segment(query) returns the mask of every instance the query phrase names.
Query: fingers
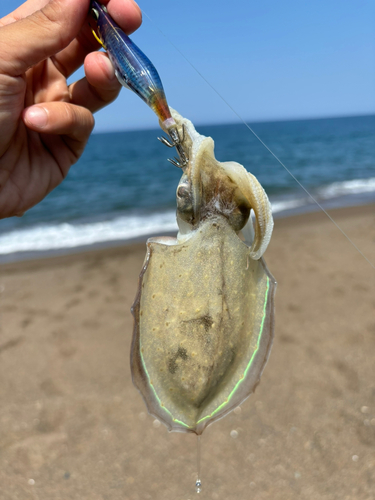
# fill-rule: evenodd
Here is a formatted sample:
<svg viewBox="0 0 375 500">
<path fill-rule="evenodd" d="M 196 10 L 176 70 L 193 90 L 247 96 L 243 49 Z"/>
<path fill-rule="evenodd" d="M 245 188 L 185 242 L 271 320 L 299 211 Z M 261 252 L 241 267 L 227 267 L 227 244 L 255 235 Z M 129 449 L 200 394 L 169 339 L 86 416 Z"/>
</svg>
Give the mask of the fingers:
<svg viewBox="0 0 375 500">
<path fill-rule="evenodd" d="M 24 110 L 23 116 L 23 120 L 26 126 L 32 130 L 41 133 L 58 135 L 67 137 L 78 143 L 85 143 L 87 140 L 94 126 L 94 118 L 89 110 L 79 106 L 62 102 L 51 102 L 29 107 Z"/>
<path fill-rule="evenodd" d="M 100 46 L 94 37 L 91 28 L 86 22 L 80 33 L 70 44 L 67 48 L 54 56 L 53 61 L 64 76 L 68 77 L 82 65 L 85 58 L 90 52 L 97 50 Z M 142 21 L 142 15 L 140 9 L 134 0 L 107 0 L 100 3 L 107 4 L 109 13 L 120 26 L 126 34 L 130 34 L 138 28 Z"/>
<path fill-rule="evenodd" d="M 108 11 L 111 16 L 128 35 L 135 31 L 141 25 L 142 21 L 142 13 L 137 3 L 133 0 L 106 0 L 100 3 L 107 5 Z"/>
<path fill-rule="evenodd" d="M 29 0 L 7 17 L 2 19 L 1 23 L 7 25 L 1 28 L 0 47 L 0 70 L 12 76 L 17 76 L 24 72 L 30 67 L 50 56 L 61 73 L 66 77 L 70 76 L 73 72 L 81 66 L 87 54 L 98 49 L 99 45 L 92 35 L 90 27 L 86 21 L 89 8 L 89 0 L 49 0 Z M 128 34 L 138 28 L 142 21 L 141 11 L 134 0 L 103 0 L 114 19 Z"/>
<path fill-rule="evenodd" d="M 1 25 L 9 24 L 18 20 L 26 17 L 32 14 L 36 11 L 41 9 L 47 4 L 49 0 L 27 0 L 17 8 L 17 9 L 1 19 Z"/>
<path fill-rule="evenodd" d="M 39 133 L 43 146 L 53 158 L 59 167 L 60 175 L 51 182 L 48 192 L 56 186 L 67 174 L 71 165 L 75 163 L 82 154 L 94 126 L 94 118 L 90 111 L 84 108 L 70 104 L 61 102 L 55 102 L 33 106 L 26 109 L 23 114 L 23 118 L 24 122 L 28 128 Z"/>
<path fill-rule="evenodd" d="M 51 0 L 46 6 L 25 18 L 5 26 L 1 28 L 0 49 L 0 70 L 11 76 L 17 76 L 24 73 L 30 67 L 65 48 L 78 34 L 83 24 L 87 14 L 90 0 Z"/>
<path fill-rule="evenodd" d="M 121 89 L 121 86 L 115 75 L 114 69 L 106 54 L 99 52 L 89 54 L 86 58 L 84 65 L 86 77 L 76 82 L 69 87 L 71 102 L 79 106 L 85 107 L 94 113 L 116 99 Z"/>
</svg>

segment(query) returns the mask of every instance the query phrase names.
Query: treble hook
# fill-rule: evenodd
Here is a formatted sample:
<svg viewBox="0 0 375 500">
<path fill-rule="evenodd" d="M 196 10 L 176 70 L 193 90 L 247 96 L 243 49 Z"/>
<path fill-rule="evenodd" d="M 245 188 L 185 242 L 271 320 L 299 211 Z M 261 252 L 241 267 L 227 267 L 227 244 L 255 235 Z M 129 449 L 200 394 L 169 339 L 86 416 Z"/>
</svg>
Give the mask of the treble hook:
<svg viewBox="0 0 375 500">
<path fill-rule="evenodd" d="M 182 146 L 185 136 L 185 127 L 183 124 L 182 129 L 182 140 L 180 137 L 177 127 L 173 127 L 168 130 L 168 134 L 170 135 L 171 141 L 165 137 L 158 137 L 158 140 L 168 147 L 171 148 L 175 147 L 179 155 L 179 159 L 176 158 L 172 159 L 168 159 L 169 162 L 178 167 L 182 168 L 188 164 L 188 158 Z"/>
<path fill-rule="evenodd" d="M 168 158 L 168 160 L 167 161 L 171 163 L 173 165 L 179 168 L 183 168 L 183 166 L 180 162 L 176 157 L 172 158 Z"/>
</svg>

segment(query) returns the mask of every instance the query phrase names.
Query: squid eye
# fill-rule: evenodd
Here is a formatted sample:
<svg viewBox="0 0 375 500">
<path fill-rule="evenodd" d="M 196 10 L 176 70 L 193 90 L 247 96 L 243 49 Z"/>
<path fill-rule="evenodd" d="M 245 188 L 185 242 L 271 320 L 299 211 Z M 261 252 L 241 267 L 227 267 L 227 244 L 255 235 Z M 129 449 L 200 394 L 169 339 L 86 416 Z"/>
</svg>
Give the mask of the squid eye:
<svg viewBox="0 0 375 500">
<path fill-rule="evenodd" d="M 191 224 L 194 212 L 193 208 L 192 191 L 191 184 L 184 179 L 182 181 L 179 185 L 176 192 L 177 198 L 177 211 L 179 218 Z"/>
<path fill-rule="evenodd" d="M 99 20 L 99 11 L 97 9 L 93 8 L 91 10 L 91 14 L 93 18 L 97 21 Z"/>
<path fill-rule="evenodd" d="M 179 185 L 177 191 L 177 197 L 180 198 L 186 198 L 190 196 L 190 192 L 189 188 L 185 185 Z"/>
</svg>

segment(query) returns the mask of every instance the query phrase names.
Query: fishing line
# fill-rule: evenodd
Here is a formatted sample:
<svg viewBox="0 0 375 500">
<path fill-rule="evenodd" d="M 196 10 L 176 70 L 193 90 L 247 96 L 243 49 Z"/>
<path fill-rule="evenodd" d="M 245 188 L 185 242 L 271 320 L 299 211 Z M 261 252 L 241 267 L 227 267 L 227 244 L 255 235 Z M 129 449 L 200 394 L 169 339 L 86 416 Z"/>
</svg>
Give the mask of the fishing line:
<svg viewBox="0 0 375 500">
<path fill-rule="evenodd" d="M 309 197 L 315 204 L 329 219 L 348 241 L 357 251 L 370 265 L 371 267 L 375 269 L 375 264 L 369 260 L 366 256 L 346 233 L 316 199 L 302 184 L 277 156 L 264 142 L 241 116 L 220 93 L 204 76 L 174 43 L 150 17 L 142 8 L 142 12 L 148 19 L 166 39 L 183 58 L 203 80 L 232 111 L 254 136 L 267 150 L 292 178 L 298 185 Z"/>
</svg>

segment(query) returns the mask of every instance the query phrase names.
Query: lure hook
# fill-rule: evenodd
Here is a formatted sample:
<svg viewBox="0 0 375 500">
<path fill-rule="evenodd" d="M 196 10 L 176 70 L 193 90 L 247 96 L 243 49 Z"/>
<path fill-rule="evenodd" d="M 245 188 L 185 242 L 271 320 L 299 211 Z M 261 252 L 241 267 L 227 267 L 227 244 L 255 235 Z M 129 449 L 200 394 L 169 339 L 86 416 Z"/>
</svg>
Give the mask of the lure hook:
<svg viewBox="0 0 375 500">
<path fill-rule="evenodd" d="M 168 147 L 171 148 L 175 147 L 175 144 L 174 144 L 169 140 L 165 137 L 161 136 L 163 137 L 158 137 L 157 139 L 163 144 Z"/>
<path fill-rule="evenodd" d="M 179 168 L 183 168 L 183 166 L 180 162 L 176 157 L 172 158 L 168 158 L 168 162 L 169 162 L 173 165 Z"/>
<path fill-rule="evenodd" d="M 182 139 L 179 133 L 177 127 L 169 128 L 168 133 L 170 136 L 170 140 L 165 137 L 158 137 L 158 139 L 161 143 L 170 148 L 175 147 L 179 155 L 179 159 L 175 158 L 176 159 L 168 159 L 169 162 L 178 167 L 182 168 L 187 165 L 189 159 L 188 158 L 182 146 L 185 136 L 185 127 L 183 124 L 182 129 Z"/>
</svg>

